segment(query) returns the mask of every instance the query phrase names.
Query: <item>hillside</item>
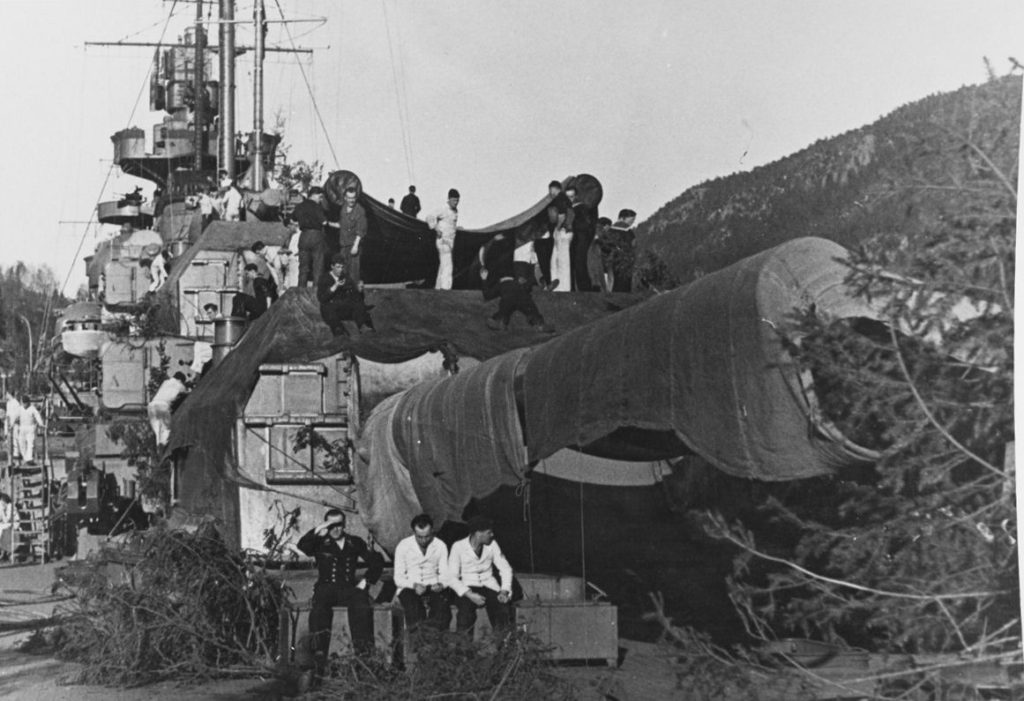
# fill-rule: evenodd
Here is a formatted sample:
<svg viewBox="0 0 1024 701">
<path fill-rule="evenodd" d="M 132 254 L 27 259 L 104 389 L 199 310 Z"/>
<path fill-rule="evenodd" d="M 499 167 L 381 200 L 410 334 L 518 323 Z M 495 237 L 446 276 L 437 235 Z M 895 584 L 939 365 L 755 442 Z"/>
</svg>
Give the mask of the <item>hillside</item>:
<svg viewBox="0 0 1024 701">
<path fill-rule="evenodd" d="M 908 238 L 929 228 L 930 223 L 964 215 L 963 198 L 968 195 L 964 183 L 1009 178 L 1015 189 L 1021 106 L 1021 77 L 1009 76 L 948 93 L 933 95 L 899 108 L 870 125 L 816 143 L 788 157 L 753 170 L 712 180 L 686 190 L 638 227 L 638 249 L 654 253 L 682 283 L 795 237 L 819 236 L 852 248 L 881 232 L 898 232 Z"/>
</svg>

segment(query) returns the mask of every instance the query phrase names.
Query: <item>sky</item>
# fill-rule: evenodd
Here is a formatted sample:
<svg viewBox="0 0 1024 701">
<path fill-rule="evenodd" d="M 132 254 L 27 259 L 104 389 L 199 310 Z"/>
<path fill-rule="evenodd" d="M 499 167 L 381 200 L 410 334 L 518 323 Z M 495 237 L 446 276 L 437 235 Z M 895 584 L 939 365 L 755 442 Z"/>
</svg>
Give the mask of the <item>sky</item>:
<svg viewBox="0 0 1024 701">
<path fill-rule="evenodd" d="M 475 229 L 517 214 L 544 196 L 548 180 L 586 172 L 603 182 L 605 214 L 632 207 L 642 221 L 692 185 L 779 159 L 824 138 L 870 123 L 905 103 L 986 80 L 985 56 L 999 76 L 1009 71 L 1011 55 L 1024 61 L 1024 2 L 971 0 L 634 0 L 630 3 L 599 0 L 267 0 L 268 18 L 280 19 L 278 3 L 294 24 L 271 24 L 269 44 L 313 48 L 313 57 L 271 53 L 266 62 L 266 125 L 282 120 L 291 160 L 321 160 L 327 172 L 341 167 L 358 173 L 368 193 L 380 200 L 401 196 L 414 183 L 426 210 L 442 206 L 449 187 L 460 189 L 460 224 Z M 0 191 L 9 222 L 1 238 L 0 265 L 47 263 L 70 295 L 85 280 L 83 258 L 108 231 L 88 223 L 97 202 L 114 199 L 142 183 L 112 168 L 111 134 L 131 124 L 151 133 L 163 114 L 149 112 L 147 82 L 153 49 L 86 46 L 86 42 L 175 40 L 195 17 L 195 4 L 165 0 L 0 0 L 0 122 L 5 130 L 8 167 L 0 171 Z M 238 128 L 252 129 L 252 59 L 243 56 L 238 69 Z M 236 18 L 251 18 L 252 0 L 238 1 Z M 251 44 L 252 28 L 240 25 L 238 44 Z"/>
</svg>

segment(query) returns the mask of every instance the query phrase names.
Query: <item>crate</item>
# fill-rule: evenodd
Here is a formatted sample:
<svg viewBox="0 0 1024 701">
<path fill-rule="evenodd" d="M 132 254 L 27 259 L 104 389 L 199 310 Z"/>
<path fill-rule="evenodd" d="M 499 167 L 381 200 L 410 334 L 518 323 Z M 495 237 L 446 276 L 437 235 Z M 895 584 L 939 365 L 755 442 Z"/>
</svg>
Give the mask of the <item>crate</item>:
<svg viewBox="0 0 1024 701">
<path fill-rule="evenodd" d="M 604 660 L 610 667 L 617 664 L 618 654 L 617 607 L 604 602 L 541 602 L 524 600 L 516 603 L 515 612 L 517 628 L 539 639 L 544 646 L 550 648 L 549 657 L 554 660 Z"/>
<path fill-rule="evenodd" d="M 309 633 L 308 620 L 311 607 L 310 602 L 288 604 L 281 610 L 279 633 L 279 653 L 281 661 L 302 663 L 307 661 L 302 658 L 308 650 L 306 641 Z M 389 662 L 393 659 L 396 647 L 403 641 L 404 631 L 404 617 L 400 606 L 387 604 L 376 604 L 373 609 L 375 647 L 384 654 Z M 351 654 L 353 650 L 346 607 L 335 607 L 328 654 Z"/>
</svg>

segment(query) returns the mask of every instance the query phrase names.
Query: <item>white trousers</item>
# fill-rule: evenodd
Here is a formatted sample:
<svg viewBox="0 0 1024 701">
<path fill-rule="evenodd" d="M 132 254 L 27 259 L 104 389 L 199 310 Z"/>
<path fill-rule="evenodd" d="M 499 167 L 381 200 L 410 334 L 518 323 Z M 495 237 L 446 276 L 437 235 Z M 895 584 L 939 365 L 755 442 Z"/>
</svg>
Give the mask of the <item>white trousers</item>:
<svg viewBox="0 0 1024 701">
<path fill-rule="evenodd" d="M 439 266 L 435 288 L 441 290 L 448 290 L 452 289 L 453 279 L 453 267 L 452 252 L 454 241 L 454 235 L 451 236 L 443 235 L 437 239 L 436 244 L 439 255 Z"/>
<path fill-rule="evenodd" d="M 34 459 L 34 447 L 36 435 L 35 425 L 31 427 L 19 428 L 16 438 L 19 452 L 20 451 L 22 458 L 25 462 L 32 462 Z"/>
<path fill-rule="evenodd" d="M 153 431 L 156 437 L 156 441 L 158 446 L 166 445 L 169 439 L 170 431 L 171 417 L 170 404 L 159 402 L 151 402 L 147 408 L 148 417 Z"/>
</svg>

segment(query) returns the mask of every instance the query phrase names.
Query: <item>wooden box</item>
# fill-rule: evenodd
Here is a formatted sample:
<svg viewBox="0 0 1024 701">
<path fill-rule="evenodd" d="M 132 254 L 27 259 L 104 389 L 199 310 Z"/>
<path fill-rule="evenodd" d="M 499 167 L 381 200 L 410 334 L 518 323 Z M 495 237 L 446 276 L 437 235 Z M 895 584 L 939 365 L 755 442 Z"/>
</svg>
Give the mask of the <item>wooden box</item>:
<svg viewBox="0 0 1024 701">
<path fill-rule="evenodd" d="M 551 648 L 550 657 L 555 660 L 605 660 L 610 667 L 617 664 L 618 654 L 617 607 L 604 602 L 566 602 L 558 601 L 538 602 L 525 600 L 517 603 L 515 610 L 517 627 L 540 640 L 543 645 Z"/>
</svg>

